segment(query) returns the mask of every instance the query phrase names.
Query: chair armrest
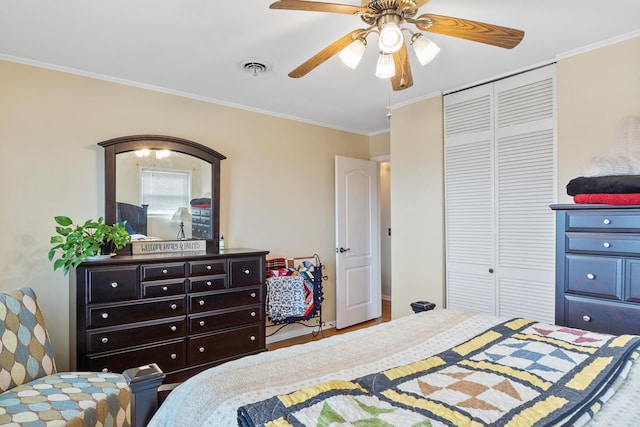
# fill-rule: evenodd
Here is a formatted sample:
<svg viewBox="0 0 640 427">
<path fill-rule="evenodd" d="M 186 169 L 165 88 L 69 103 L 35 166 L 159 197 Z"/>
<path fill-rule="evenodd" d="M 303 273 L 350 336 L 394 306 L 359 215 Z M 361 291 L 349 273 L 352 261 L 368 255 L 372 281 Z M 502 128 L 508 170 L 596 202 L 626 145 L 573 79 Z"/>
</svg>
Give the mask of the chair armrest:
<svg viewBox="0 0 640 427">
<path fill-rule="evenodd" d="M 158 389 L 165 377 L 165 375 L 159 367 L 154 363 L 148 365 L 127 369 L 123 374 L 128 384 L 131 391 L 131 419 L 132 427 L 143 427 L 147 425 L 151 418 L 158 408 Z"/>
</svg>

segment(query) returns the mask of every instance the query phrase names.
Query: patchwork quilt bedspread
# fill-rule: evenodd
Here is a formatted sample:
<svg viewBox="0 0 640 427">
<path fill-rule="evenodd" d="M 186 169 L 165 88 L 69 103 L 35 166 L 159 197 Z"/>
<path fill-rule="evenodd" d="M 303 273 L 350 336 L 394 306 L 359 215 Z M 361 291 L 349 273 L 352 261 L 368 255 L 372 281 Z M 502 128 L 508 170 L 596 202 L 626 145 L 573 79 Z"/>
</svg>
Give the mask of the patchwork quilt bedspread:
<svg viewBox="0 0 640 427">
<path fill-rule="evenodd" d="M 462 425 L 469 426 L 501 425 L 522 426 L 572 423 L 586 413 L 625 365 L 635 358 L 639 337 L 629 336 L 615 337 L 540 323 L 525 319 L 515 319 L 500 324 L 477 336 L 438 355 L 350 381 L 339 380 L 326 382 L 241 407 L 238 411 L 238 424 L 243 427 L 264 426 L 324 426 L 335 422 L 341 425 L 402 426 Z"/>
<path fill-rule="evenodd" d="M 638 356 L 639 337 L 604 335 L 545 324 L 523 319 L 509 319 L 448 309 L 426 312 L 337 336 L 244 358 L 221 365 L 197 375 L 174 390 L 156 413 L 149 426 L 325 426 L 474 426 L 493 425 L 516 426 L 587 425 L 623 427 L 640 425 L 640 363 L 634 363 Z"/>
</svg>

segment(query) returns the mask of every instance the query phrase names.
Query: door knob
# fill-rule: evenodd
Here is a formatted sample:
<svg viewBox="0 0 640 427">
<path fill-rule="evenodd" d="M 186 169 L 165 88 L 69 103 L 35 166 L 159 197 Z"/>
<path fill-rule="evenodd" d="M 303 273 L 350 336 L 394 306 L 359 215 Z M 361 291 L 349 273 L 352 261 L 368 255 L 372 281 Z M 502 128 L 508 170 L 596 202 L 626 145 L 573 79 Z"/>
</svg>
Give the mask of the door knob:
<svg viewBox="0 0 640 427">
<path fill-rule="evenodd" d="M 339 250 L 340 253 L 342 253 L 350 251 L 350 248 L 345 248 L 347 249 L 340 247 Z"/>
</svg>

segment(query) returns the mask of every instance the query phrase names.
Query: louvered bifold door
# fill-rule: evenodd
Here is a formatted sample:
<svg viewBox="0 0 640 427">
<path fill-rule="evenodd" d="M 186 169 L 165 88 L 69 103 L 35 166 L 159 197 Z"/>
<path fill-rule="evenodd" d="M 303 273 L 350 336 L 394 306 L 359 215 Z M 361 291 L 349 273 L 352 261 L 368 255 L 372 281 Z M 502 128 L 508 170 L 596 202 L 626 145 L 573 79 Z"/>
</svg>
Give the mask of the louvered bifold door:
<svg viewBox="0 0 640 427">
<path fill-rule="evenodd" d="M 521 316 L 554 323 L 554 217 L 549 205 L 555 202 L 555 136 L 556 120 L 554 72 L 556 67 L 552 65 L 502 80 L 494 82 L 495 124 L 495 143 L 496 227 L 497 231 L 496 254 L 496 278 L 498 314 L 508 316 Z"/>
<path fill-rule="evenodd" d="M 446 306 L 494 314 L 496 297 L 493 270 L 494 249 L 493 196 L 493 121 L 492 106 L 493 102 L 492 85 L 490 84 L 444 96 L 445 138 L 445 196 L 446 240 Z"/>
</svg>

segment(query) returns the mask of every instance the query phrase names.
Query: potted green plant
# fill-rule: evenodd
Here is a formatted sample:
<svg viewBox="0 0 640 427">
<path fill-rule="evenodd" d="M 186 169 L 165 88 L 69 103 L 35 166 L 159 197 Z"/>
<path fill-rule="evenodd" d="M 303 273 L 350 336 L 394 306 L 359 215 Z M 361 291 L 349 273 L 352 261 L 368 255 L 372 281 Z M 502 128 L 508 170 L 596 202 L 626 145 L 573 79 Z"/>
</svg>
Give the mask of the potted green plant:
<svg viewBox="0 0 640 427">
<path fill-rule="evenodd" d="M 71 267 L 76 267 L 84 261 L 101 255 L 110 256 L 117 250 L 121 249 L 132 239 L 125 228 L 125 223 L 110 225 L 105 224 L 102 216 L 97 220 L 87 220 L 83 225 L 75 225 L 69 217 L 56 215 L 55 220 L 57 224 L 56 229 L 57 235 L 51 237 L 50 243 L 54 245 L 48 252 L 48 259 L 54 262 L 54 271 L 62 267 L 65 276 Z M 58 259 L 53 260 L 56 255 L 60 255 Z"/>
</svg>

